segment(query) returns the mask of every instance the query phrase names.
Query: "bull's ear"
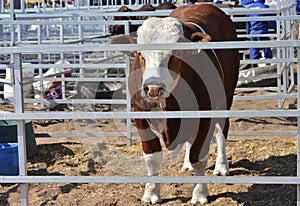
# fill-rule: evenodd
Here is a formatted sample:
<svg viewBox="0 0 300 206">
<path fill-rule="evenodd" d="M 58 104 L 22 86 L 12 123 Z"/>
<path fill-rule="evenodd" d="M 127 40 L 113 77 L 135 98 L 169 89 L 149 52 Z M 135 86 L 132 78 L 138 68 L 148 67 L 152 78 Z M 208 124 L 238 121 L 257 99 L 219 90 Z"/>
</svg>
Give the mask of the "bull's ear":
<svg viewBox="0 0 300 206">
<path fill-rule="evenodd" d="M 133 37 L 129 35 L 120 35 L 118 36 L 113 36 L 110 42 L 112 44 L 136 44 L 137 42 L 136 38 Z M 127 54 L 129 56 L 134 56 L 134 52 L 132 51 L 124 51 L 123 53 Z"/>
<path fill-rule="evenodd" d="M 194 32 L 191 36 L 191 41 L 196 42 L 200 42 L 198 41 L 205 42 L 210 42 L 212 39 L 210 35 L 202 33 L 203 32 Z"/>
</svg>

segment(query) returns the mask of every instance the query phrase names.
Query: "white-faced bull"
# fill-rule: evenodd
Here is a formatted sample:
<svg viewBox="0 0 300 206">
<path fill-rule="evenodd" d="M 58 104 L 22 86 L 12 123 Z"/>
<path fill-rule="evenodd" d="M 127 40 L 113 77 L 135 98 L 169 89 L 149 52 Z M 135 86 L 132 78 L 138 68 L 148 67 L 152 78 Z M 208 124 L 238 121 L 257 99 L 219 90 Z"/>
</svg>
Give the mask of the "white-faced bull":
<svg viewBox="0 0 300 206">
<path fill-rule="evenodd" d="M 225 109 L 229 110 L 232 104 L 234 92 L 238 78 L 239 62 L 239 54 L 237 49 L 213 49 L 197 50 L 150 50 L 137 52 L 131 66 L 129 78 L 129 87 L 134 111 L 196 111 Z M 214 174 L 221 175 L 228 175 L 229 169 L 225 151 L 225 140 L 228 134 L 229 122 L 228 118 L 203 118 L 193 119 L 181 118 L 176 119 L 171 118 L 167 119 L 134 119 L 141 138 L 144 157 L 147 167 L 149 176 L 158 175 L 160 164 L 163 160 L 161 141 L 163 141 L 167 149 L 174 150 L 185 143 L 186 151 L 182 170 L 193 170 L 196 176 L 204 176 L 212 137 L 216 137 L 218 144 L 218 154 Z M 204 5 L 184 6 L 175 9 L 167 18 L 159 18 L 155 17 L 147 19 L 139 28 L 137 32 L 137 39 L 126 35 L 116 37 L 112 39 L 112 43 L 135 43 L 140 44 L 163 43 L 173 43 L 190 41 L 195 42 L 224 41 L 236 41 L 237 37 L 234 25 L 228 16 L 219 9 L 211 5 L 203 4 Z M 142 201 L 153 204 L 161 201 L 159 184 L 147 183 Z M 199 202 L 204 203 L 208 202 L 208 192 L 206 184 L 195 183 L 191 203 Z"/>
</svg>

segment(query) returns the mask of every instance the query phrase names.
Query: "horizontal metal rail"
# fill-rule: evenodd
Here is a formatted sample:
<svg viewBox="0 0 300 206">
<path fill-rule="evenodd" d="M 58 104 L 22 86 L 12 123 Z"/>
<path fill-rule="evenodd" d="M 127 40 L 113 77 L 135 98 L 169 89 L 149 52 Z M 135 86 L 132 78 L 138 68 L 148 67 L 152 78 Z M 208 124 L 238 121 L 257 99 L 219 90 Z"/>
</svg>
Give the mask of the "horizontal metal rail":
<svg viewBox="0 0 300 206">
<path fill-rule="evenodd" d="M 187 177 L 177 176 L 166 176 L 162 177 L 152 176 L 136 176 L 132 177 L 122 176 L 47 176 L 0 176 L 0 183 L 189 183 L 193 184 L 194 183 L 229 184 L 288 184 L 295 185 L 300 184 L 300 177 L 272 176 L 259 176 L 255 177 L 237 176 L 191 176 Z"/>
<path fill-rule="evenodd" d="M 108 104 L 128 104 L 127 100 L 123 99 L 24 99 L 24 103 L 38 103 L 59 104 Z M 297 94 L 284 94 L 280 95 L 266 95 L 246 96 L 234 96 L 234 100 L 236 101 L 255 100 L 264 100 L 268 99 L 272 100 L 279 99 L 295 99 L 297 98 Z M 0 103 L 14 103 L 16 102 L 12 99 L 13 100 L 7 99 L 2 99 L 1 101 L 0 99 Z M 255 88 L 248 88 L 248 91 L 257 90 L 259 90 Z M 268 88 L 264 88 L 261 90 L 268 90 L 266 89 L 272 90 L 272 89 Z M 247 88 L 242 88 L 241 91 L 247 90 Z M 276 91 L 274 90 L 278 88 L 274 88 L 273 91 Z"/>
<path fill-rule="evenodd" d="M 271 99 L 269 100 L 274 99 L 291 99 L 295 98 L 295 99 L 297 98 L 297 94 L 283 94 L 279 95 L 263 95 L 247 96 L 234 96 L 234 100 L 236 101 L 243 100 L 262 100 Z M 270 89 L 268 88 L 264 88 L 264 90 Z M 243 91 L 247 89 L 242 89 Z"/>
<path fill-rule="evenodd" d="M 23 70 L 41 68 L 48 69 L 52 67 L 59 68 L 74 68 L 95 69 L 100 69 L 104 70 L 108 68 L 121 68 L 126 66 L 125 63 L 101 63 L 96 63 L 98 62 L 94 63 L 74 64 L 56 64 L 52 63 L 36 64 L 29 64 L 23 65 Z M 0 69 L 11 68 L 14 66 L 11 64 L 6 64 L 8 65 L 3 64 L 1 65 L 0 63 Z M 109 61 L 116 57 L 111 57 L 111 59 L 106 59 L 102 61 Z M 52 74 L 52 76 L 58 75 L 61 73 L 54 73 L 56 74 Z M 69 71 L 60 72 L 63 73 L 68 73 Z"/>
<path fill-rule="evenodd" d="M 126 136 L 126 131 L 120 131 L 118 132 L 97 132 L 77 133 L 55 133 L 51 134 L 47 133 L 35 133 L 35 137 L 38 138 L 50 138 L 57 137 L 62 138 L 60 137 L 78 138 L 97 137 L 95 138 L 119 137 Z M 231 136 L 238 136 L 240 137 L 249 136 L 253 137 L 254 136 L 297 136 L 297 131 L 272 131 L 274 132 L 266 131 L 261 132 L 235 131 L 229 131 L 228 135 Z M 139 137 L 139 134 L 136 132 L 132 132 L 131 135 L 132 139 L 134 137 Z"/>
<path fill-rule="evenodd" d="M 20 17 L 13 20 L 5 19 L 0 22 L 0 25 L 58 25 L 95 25 L 124 24 L 128 22 L 135 25 L 142 24 L 144 20 L 100 20 L 96 22 L 90 19 L 83 20 L 74 19 L 74 15 L 67 16 L 64 14 L 60 16 L 56 14 L 52 16 L 42 15 L 33 15 L 31 14 L 26 16 Z M 299 20 L 300 18 L 294 14 L 290 16 L 271 16 L 249 17 L 232 17 L 232 22 L 240 22 L 255 21 L 259 20 L 264 21 L 278 20 L 282 21 L 287 20 Z M 147 14 L 148 12 L 120 12 L 116 13 L 110 13 L 109 15 L 101 13 L 97 14 L 93 14 L 92 18 L 93 17 L 122 16 L 152 16 L 154 13 Z M 64 18 L 66 20 L 64 22 L 60 21 L 61 18 Z M 87 16 L 81 16 L 84 17 L 90 17 L 89 15 Z M 40 21 L 44 19 L 48 21 Z"/>
<path fill-rule="evenodd" d="M 187 43 L 159 44 L 116 44 L 86 45 L 88 44 L 77 46 L 79 45 L 73 45 L 51 44 L 51 46 L 47 45 L 28 45 L 8 47 L 1 47 L 0 54 L 17 53 L 40 53 L 41 51 L 45 53 L 77 52 L 98 51 L 124 51 L 147 50 L 179 50 L 202 49 L 226 49 L 230 48 L 234 49 L 245 48 L 261 48 L 270 47 L 277 48 L 300 47 L 300 41 L 296 40 L 287 40 L 283 41 L 277 40 L 272 41 L 261 41 L 257 42 L 253 41 L 249 42 L 240 42 L 236 41 L 216 42 Z"/>
<path fill-rule="evenodd" d="M 88 104 L 86 103 L 93 104 L 127 104 L 127 100 L 123 99 L 24 99 L 24 103 L 40 103 L 61 104 Z M 284 94 L 280 95 L 266 95 L 246 96 L 234 96 L 234 100 L 236 101 L 255 100 L 264 100 L 268 99 L 272 100 L 279 99 L 295 99 L 297 98 L 297 94 Z M 15 103 L 15 100 L 4 99 L 0 101 L 0 103 Z M 253 88 L 252 88 L 251 88 L 247 90 L 252 92 Z M 265 90 L 269 89 L 272 90 L 269 88 L 264 88 L 261 90 Z M 243 91 L 248 89 L 246 88 L 242 88 Z M 272 89 L 275 91 L 276 88 Z"/>
<path fill-rule="evenodd" d="M 240 136 L 238 137 L 245 136 L 276 136 L 297 136 L 297 131 L 276 131 L 272 132 L 268 131 L 259 132 L 251 131 L 252 132 L 246 131 L 232 131 L 227 134 L 230 136 Z"/>
<path fill-rule="evenodd" d="M 74 138 L 81 138 L 94 137 L 99 138 L 116 137 L 120 137 L 124 136 L 124 138 L 127 134 L 127 131 L 121 131 L 119 132 L 96 132 L 78 133 L 79 132 L 73 133 L 67 133 L 61 134 L 55 133 L 51 134 L 47 133 L 35 133 L 35 137 L 38 138 L 46 138 L 59 137 L 59 138 L 63 137 Z M 136 132 L 132 132 L 132 137 L 139 137 L 138 133 Z"/>
<path fill-rule="evenodd" d="M 45 112 L 15 113 L 0 113 L 0 120 L 22 120 L 33 119 L 37 120 L 50 119 L 116 119 L 139 118 L 147 118 L 151 119 L 156 118 L 160 119 L 167 118 L 214 118 L 237 117 L 300 117 L 300 110 L 296 110 L 291 110 L 226 110 L 204 111 L 180 111 L 158 112 L 67 112 Z"/>
<path fill-rule="evenodd" d="M 115 105 L 122 104 L 126 104 L 128 103 L 126 99 L 24 99 L 24 103 L 39 103 L 58 104 L 117 104 Z M 15 101 L 13 100 L 6 99 L 4 100 L 0 100 L 0 103 L 15 103 Z M 0 112 L 1 114 L 1 110 Z"/>
</svg>

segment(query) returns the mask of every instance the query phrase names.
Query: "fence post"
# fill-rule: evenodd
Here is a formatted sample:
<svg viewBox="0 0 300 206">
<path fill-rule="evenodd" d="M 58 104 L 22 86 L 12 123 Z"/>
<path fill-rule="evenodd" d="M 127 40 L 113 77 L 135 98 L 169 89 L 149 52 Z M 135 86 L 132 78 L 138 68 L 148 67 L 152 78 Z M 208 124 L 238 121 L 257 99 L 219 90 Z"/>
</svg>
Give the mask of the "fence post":
<svg viewBox="0 0 300 206">
<path fill-rule="evenodd" d="M 15 54 L 13 54 L 13 58 L 14 80 L 14 89 L 15 103 L 14 107 L 15 113 L 24 113 L 23 87 L 22 82 L 23 84 L 22 65 L 22 55 L 19 53 Z M 18 145 L 19 167 L 19 176 L 27 176 L 27 165 L 26 144 L 26 143 L 25 120 L 17 120 L 17 137 Z M 21 206 L 27 206 L 28 204 L 28 184 L 24 183 L 22 183 L 21 185 L 20 183 L 21 197 Z"/>
<path fill-rule="evenodd" d="M 128 80 L 130 69 L 130 57 L 126 56 L 125 58 L 126 64 L 125 73 L 126 77 L 126 92 L 127 108 L 127 112 L 130 112 L 131 110 L 131 96 L 129 91 Z M 131 119 L 129 116 L 126 121 L 127 128 L 126 132 L 127 130 L 127 147 L 132 146 L 132 130 Z"/>
<path fill-rule="evenodd" d="M 299 148 L 300 142 L 300 118 L 298 115 L 297 120 L 297 175 L 299 178 L 300 174 L 300 146 Z M 299 103 L 300 97 L 300 83 L 299 85 L 300 77 L 300 49 L 298 46 L 298 53 L 297 62 L 298 60 L 297 69 L 297 108 L 298 112 L 300 108 L 300 101 Z M 300 206 L 300 185 L 297 185 L 297 206 Z"/>
</svg>

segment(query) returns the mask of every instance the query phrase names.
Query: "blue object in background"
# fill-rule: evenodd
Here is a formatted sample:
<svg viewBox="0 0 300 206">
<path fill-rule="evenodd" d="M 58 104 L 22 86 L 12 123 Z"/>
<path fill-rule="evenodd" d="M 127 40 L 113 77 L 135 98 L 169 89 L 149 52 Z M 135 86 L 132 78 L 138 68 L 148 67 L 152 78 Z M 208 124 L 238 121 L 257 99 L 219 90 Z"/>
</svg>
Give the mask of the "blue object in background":
<svg viewBox="0 0 300 206">
<path fill-rule="evenodd" d="M 16 143 L 1 143 L 0 146 L 0 175 L 6 176 L 10 176 L 19 175 L 19 170 L 18 151 L 18 144 Z"/>
<path fill-rule="evenodd" d="M 239 4 L 239 5 L 244 6 L 251 4 L 255 1 L 253 0 L 241 0 Z"/>
<path fill-rule="evenodd" d="M 296 11 L 297 15 L 300 15 L 300 0 L 296 0 L 295 3 L 296 1 Z"/>
<path fill-rule="evenodd" d="M 17 121 L 11 120 L 0 120 L 0 144 L 3 143 L 16 143 L 18 142 L 17 137 Z M 37 150 L 37 147 L 32 122 L 31 120 L 25 120 L 26 139 L 27 153 L 27 157 L 29 158 L 33 157 Z M 0 166 L 1 168 L 1 164 Z"/>
<path fill-rule="evenodd" d="M 269 28 L 273 28 L 276 32 L 276 22 L 275 20 L 265 21 L 261 20 L 255 21 L 256 20 L 252 21 L 247 21 L 246 24 L 246 33 L 249 34 L 255 35 L 256 34 L 269 34 Z M 272 52 L 270 48 L 261 48 L 263 49 L 255 48 L 250 48 L 250 59 L 259 59 L 262 57 L 260 51 L 261 50 L 263 50 L 264 54 L 265 59 L 271 59 L 272 57 Z M 252 4 L 246 8 L 253 9 L 262 9 L 269 8 L 269 6 L 265 4 L 265 0 L 254 0 Z M 250 37 L 250 41 L 268 41 L 271 39 L 270 38 L 266 36 L 267 37 Z M 251 17 L 270 16 L 275 16 L 275 14 L 261 14 L 258 13 L 254 14 L 247 14 L 246 17 Z"/>
</svg>

